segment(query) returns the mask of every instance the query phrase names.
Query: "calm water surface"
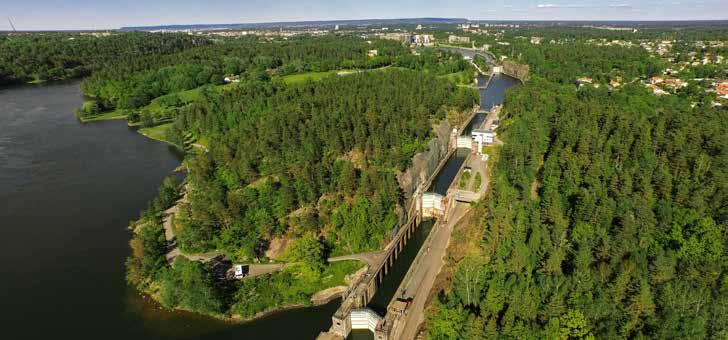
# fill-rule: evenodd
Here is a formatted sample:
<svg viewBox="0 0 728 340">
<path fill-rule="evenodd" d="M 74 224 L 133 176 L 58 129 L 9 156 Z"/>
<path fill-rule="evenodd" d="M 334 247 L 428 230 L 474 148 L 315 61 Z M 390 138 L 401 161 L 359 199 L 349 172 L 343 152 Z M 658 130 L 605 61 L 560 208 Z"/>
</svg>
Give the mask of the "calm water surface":
<svg viewBox="0 0 728 340">
<path fill-rule="evenodd" d="M 2 339 L 312 339 L 322 330 L 329 327 L 337 302 L 324 306 L 284 312 L 259 321 L 240 325 L 221 322 L 189 314 L 162 311 L 154 304 L 137 295 L 124 282 L 124 260 L 129 252 L 127 226 L 155 195 L 159 185 L 180 163 L 181 155 L 165 144 L 148 140 L 130 129 L 122 122 L 79 123 L 72 112 L 83 103 L 78 82 L 0 89 L 0 259 L 4 273 L 0 277 L 0 288 Z"/>
</svg>

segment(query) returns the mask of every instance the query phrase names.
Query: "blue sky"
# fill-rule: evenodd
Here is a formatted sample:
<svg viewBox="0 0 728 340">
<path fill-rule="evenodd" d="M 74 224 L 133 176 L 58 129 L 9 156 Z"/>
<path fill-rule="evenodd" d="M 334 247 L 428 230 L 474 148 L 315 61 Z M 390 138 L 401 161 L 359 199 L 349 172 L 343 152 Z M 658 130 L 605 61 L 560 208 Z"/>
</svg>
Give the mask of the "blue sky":
<svg viewBox="0 0 728 340">
<path fill-rule="evenodd" d="M 10 16 L 19 30 L 66 29 L 99 29 L 146 25 L 212 23 L 232 23 L 344 19 L 435 17 L 463 17 L 471 19 L 496 20 L 681 20 L 728 19 L 728 0 L 485 0 L 419 0 L 267 0 L 43 0 L 0 0 L 0 17 Z M 0 30 L 10 29 L 6 19 L 2 18 Z"/>
</svg>

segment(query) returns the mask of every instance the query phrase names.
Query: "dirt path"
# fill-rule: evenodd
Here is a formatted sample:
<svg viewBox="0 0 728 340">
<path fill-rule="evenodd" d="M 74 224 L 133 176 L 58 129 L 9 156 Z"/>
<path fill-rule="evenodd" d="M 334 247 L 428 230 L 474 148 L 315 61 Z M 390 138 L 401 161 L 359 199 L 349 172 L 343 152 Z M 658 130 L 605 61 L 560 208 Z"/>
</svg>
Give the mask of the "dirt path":
<svg viewBox="0 0 728 340">
<path fill-rule="evenodd" d="M 332 257 L 328 259 L 328 262 L 334 262 L 352 260 L 360 261 L 365 263 L 371 266 L 373 266 L 381 262 L 381 260 L 385 253 L 384 251 L 375 251 L 377 252 L 372 252 L 355 254 Z"/>
</svg>

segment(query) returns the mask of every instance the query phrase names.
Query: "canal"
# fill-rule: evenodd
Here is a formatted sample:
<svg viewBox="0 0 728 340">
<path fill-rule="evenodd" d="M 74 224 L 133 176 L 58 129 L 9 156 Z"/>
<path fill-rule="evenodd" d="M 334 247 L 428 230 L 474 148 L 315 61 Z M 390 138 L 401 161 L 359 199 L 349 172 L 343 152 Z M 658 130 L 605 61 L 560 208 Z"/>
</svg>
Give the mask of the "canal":
<svg viewBox="0 0 728 340">
<path fill-rule="evenodd" d="M 387 307 L 400 285 L 410 266 L 430 232 L 434 224 L 434 220 L 429 220 L 422 223 L 395 262 L 392 268 L 385 277 L 368 307 L 381 315 L 385 315 Z M 488 111 L 496 105 L 501 105 L 504 100 L 505 91 L 509 88 L 519 84 L 518 80 L 507 75 L 501 74 L 495 74 L 486 89 L 480 89 L 480 104 L 482 111 Z M 445 195 L 471 149 L 458 148 L 447 161 L 427 191 Z M 478 113 L 462 131 L 460 135 L 470 135 L 473 128 L 480 126 L 485 120 L 488 113 Z M 352 330 L 347 340 L 372 340 L 375 336 L 368 330 Z M 479 75 L 478 84 L 487 84 L 488 76 Z"/>
</svg>

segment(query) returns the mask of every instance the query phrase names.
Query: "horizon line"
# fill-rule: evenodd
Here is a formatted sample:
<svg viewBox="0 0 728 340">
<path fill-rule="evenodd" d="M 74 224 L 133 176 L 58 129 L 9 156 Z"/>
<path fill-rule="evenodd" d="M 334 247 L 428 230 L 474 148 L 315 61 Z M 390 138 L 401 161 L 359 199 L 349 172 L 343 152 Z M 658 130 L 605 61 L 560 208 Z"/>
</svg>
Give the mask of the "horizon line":
<svg viewBox="0 0 728 340">
<path fill-rule="evenodd" d="M 376 18 L 354 19 L 326 19 L 316 20 L 282 21 L 242 22 L 234 23 L 200 23 L 186 24 L 182 23 L 172 24 L 160 24 L 129 26 L 124 26 L 113 28 L 89 28 L 67 29 L 53 29 L 9 30 L 0 30 L 0 33 L 21 33 L 44 32 L 77 32 L 100 31 L 120 31 L 126 29 L 136 29 L 186 26 L 190 27 L 199 26 L 270 25 L 297 24 L 329 24 L 333 25 L 337 22 L 360 22 L 375 21 L 440 20 L 463 21 L 469 23 L 507 22 L 512 23 L 625 23 L 669 23 L 692 22 L 696 23 L 707 22 L 726 22 L 728 25 L 728 18 L 722 19 L 609 19 L 587 20 L 563 19 L 477 19 L 450 17 L 414 17 L 410 18 Z M 374 22 L 367 25 L 374 25 Z M 410 24 L 418 24 L 414 22 Z"/>
</svg>

